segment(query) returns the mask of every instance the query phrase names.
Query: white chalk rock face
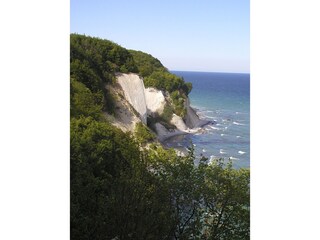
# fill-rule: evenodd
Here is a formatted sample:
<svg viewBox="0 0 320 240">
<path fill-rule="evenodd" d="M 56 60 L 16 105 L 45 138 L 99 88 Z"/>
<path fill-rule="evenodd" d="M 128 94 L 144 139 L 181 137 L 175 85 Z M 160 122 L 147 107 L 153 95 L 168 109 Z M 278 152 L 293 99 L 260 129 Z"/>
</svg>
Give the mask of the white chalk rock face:
<svg viewBox="0 0 320 240">
<path fill-rule="evenodd" d="M 186 131 L 188 128 L 185 123 L 181 117 L 175 114 L 174 113 L 170 122 L 172 124 L 176 126 L 178 130 L 182 131 Z"/>
<path fill-rule="evenodd" d="M 166 103 L 165 98 L 162 92 L 163 91 L 158 90 L 154 88 L 146 88 L 145 90 L 145 94 L 146 102 L 148 113 L 149 114 L 155 113 L 162 114 L 164 109 L 165 103 Z"/>
<path fill-rule="evenodd" d="M 132 105 L 134 109 L 138 112 L 143 123 L 147 124 L 147 109 L 145 95 L 145 89 L 143 81 L 137 74 L 124 74 L 120 73 L 122 74 L 117 74 L 117 81 L 120 85 L 124 92 L 126 100 Z"/>
</svg>

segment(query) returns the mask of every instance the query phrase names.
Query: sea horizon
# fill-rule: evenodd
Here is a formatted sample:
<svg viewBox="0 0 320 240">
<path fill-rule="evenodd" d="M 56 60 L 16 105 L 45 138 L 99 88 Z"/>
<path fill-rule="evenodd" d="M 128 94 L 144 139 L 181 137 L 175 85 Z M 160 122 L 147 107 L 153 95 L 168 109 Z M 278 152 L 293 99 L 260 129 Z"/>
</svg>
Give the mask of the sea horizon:
<svg viewBox="0 0 320 240">
<path fill-rule="evenodd" d="M 219 73 L 224 74 L 246 74 L 250 75 L 250 72 L 231 72 L 215 71 L 209 71 L 193 70 L 174 70 L 168 69 L 168 71 L 172 73 L 177 72 L 192 72 L 207 73 L 217 73 L 221 74 Z"/>
</svg>

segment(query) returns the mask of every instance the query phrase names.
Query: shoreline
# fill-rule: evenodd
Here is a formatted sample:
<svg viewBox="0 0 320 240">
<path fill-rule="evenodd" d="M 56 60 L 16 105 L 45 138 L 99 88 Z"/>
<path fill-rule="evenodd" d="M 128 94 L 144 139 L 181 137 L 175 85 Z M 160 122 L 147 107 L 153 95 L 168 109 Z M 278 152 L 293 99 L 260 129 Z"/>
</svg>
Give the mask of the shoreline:
<svg viewBox="0 0 320 240">
<path fill-rule="evenodd" d="M 170 134 L 168 134 L 164 136 L 158 138 L 161 144 L 166 144 L 164 143 L 172 138 L 177 137 L 175 136 L 180 136 L 190 134 L 187 132 L 185 132 L 177 130 L 178 131 L 173 132 Z"/>
<path fill-rule="evenodd" d="M 159 141 L 164 145 L 167 142 L 171 139 L 178 136 L 186 135 L 191 134 L 195 134 L 201 132 L 202 129 L 203 131 L 203 127 L 210 124 L 214 124 L 214 122 L 209 120 L 201 120 L 202 122 L 196 128 L 190 129 L 184 131 L 178 130 L 173 131 L 175 132 L 171 132 L 168 134 L 164 134 L 164 135 L 160 137 L 158 136 Z"/>
</svg>

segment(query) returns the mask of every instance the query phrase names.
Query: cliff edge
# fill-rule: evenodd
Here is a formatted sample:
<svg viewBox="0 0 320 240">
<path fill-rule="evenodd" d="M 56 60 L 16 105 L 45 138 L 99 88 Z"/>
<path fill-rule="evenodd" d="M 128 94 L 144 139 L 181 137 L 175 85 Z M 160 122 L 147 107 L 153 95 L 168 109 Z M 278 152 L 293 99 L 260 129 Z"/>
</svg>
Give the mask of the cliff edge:
<svg viewBox="0 0 320 240">
<path fill-rule="evenodd" d="M 135 116 L 134 112 L 128 110 L 128 104 L 129 103 L 138 114 L 142 123 L 148 126 L 147 117 L 149 116 L 158 119 L 163 113 L 166 104 L 170 105 L 171 100 L 169 94 L 165 94 L 160 90 L 153 88 L 145 88 L 144 86 L 143 79 L 137 74 L 129 73 L 131 74 L 118 73 L 116 76 L 117 82 L 120 86 L 126 101 L 129 102 L 118 106 L 118 122 L 113 122 L 118 126 L 131 126 L 129 127 L 125 127 L 127 130 L 132 131 L 135 124 L 140 121 Z M 178 135 L 198 132 L 202 126 L 209 123 L 209 121 L 201 120 L 194 109 L 190 106 L 190 102 L 187 97 L 185 101 L 186 114 L 185 119 L 173 113 L 172 116 L 168 122 L 164 122 L 163 119 L 157 120 L 153 123 L 154 128 L 153 129 L 156 133 L 159 141 L 163 141 L 171 137 Z M 174 126 L 174 129 L 166 127 L 165 125 L 169 125 Z"/>
</svg>

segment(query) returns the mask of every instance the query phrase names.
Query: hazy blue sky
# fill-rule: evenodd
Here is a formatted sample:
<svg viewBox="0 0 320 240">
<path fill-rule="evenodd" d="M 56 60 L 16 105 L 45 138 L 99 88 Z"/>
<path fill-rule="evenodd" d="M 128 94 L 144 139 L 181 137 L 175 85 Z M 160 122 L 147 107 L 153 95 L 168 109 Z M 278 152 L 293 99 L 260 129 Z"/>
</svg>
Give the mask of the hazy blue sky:
<svg viewBox="0 0 320 240">
<path fill-rule="evenodd" d="M 250 72 L 249 66 L 250 24 L 250 8 L 249 0 L 147 0 L 71 0 L 71 32 L 93 36 L 111 40 L 126 48 L 144 51 L 159 59 L 169 70 L 179 70 L 225 72 Z"/>
</svg>

